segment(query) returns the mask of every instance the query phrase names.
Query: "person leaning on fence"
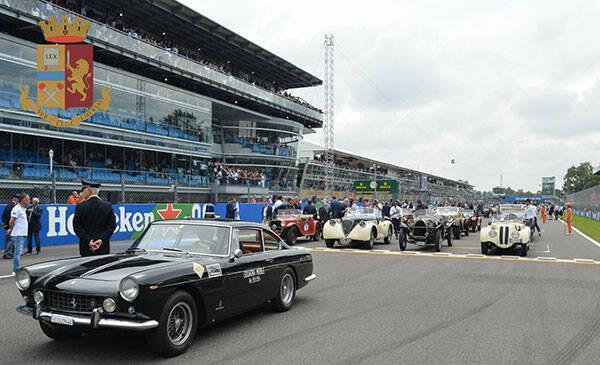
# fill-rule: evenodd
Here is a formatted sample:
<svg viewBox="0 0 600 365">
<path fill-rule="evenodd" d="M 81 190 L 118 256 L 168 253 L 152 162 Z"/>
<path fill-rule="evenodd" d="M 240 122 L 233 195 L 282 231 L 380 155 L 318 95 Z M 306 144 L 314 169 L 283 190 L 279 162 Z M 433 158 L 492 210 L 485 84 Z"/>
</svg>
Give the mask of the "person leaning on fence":
<svg viewBox="0 0 600 365">
<path fill-rule="evenodd" d="M 5 241 L 3 259 L 12 259 L 13 257 L 14 247 L 11 242 L 9 233 L 8 233 L 10 217 L 11 217 L 11 212 L 15 205 L 19 203 L 19 196 L 20 195 L 16 194 L 11 197 L 11 200 L 5 207 L 2 214 L 2 226 L 5 230 Z"/>
<path fill-rule="evenodd" d="M 30 199 L 29 195 L 22 193 L 19 198 L 19 204 L 15 205 L 11 211 L 11 217 L 9 223 L 9 228 L 7 232 L 10 236 L 10 240 L 14 246 L 13 261 L 13 275 L 20 267 L 21 254 L 28 234 L 28 227 L 27 216 L 25 208 L 29 205 Z"/>
<path fill-rule="evenodd" d="M 110 239 L 116 227 L 116 220 L 111 203 L 102 201 L 98 195 L 99 183 L 87 181 L 82 179 L 83 194 L 86 199 L 85 201 L 76 205 L 73 220 L 73 229 L 79 240 L 79 249 L 81 256 L 88 256 L 110 254 Z"/>
<path fill-rule="evenodd" d="M 33 251 L 32 242 L 35 238 L 36 246 L 36 255 L 40 254 L 41 250 L 40 233 L 42 227 L 41 224 L 41 217 L 43 213 L 43 209 L 39 205 L 39 199 L 35 197 L 32 200 L 32 206 L 27 209 L 28 224 L 27 247 L 26 255 L 31 255 Z"/>
</svg>

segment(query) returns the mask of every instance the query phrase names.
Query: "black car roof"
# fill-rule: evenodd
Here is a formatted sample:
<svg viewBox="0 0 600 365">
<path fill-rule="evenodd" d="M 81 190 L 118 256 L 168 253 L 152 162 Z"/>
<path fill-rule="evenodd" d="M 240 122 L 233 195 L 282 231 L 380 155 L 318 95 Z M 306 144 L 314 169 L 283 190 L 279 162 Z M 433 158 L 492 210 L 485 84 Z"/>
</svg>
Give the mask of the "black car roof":
<svg viewBox="0 0 600 365">
<path fill-rule="evenodd" d="M 153 224 L 160 223 L 178 223 L 183 224 L 193 222 L 200 222 L 232 227 L 245 226 L 249 225 L 262 226 L 262 224 L 250 221 L 240 220 L 235 219 L 217 218 L 184 218 L 182 219 L 171 219 L 155 221 L 154 220 Z"/>
</svg>

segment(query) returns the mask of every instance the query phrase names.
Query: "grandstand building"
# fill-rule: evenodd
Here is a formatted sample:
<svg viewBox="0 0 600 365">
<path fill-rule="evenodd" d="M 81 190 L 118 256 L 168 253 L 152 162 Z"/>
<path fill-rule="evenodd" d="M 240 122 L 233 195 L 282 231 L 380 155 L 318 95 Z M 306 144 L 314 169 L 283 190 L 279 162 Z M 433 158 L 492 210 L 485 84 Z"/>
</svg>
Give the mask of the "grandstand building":
<svg viewBox="0 0 600 365">
<path fill-rule="evenodd" d="M 334 194 L 340 197 L 349 196 L 369 198 L 418 200 L 443 202 L 448 201 L 473 201 L 478 198 L 472 186 L 467 182 L 450 179 L 367 158 L 337 149 L 334 153 Z M 322 146 L 303 141 L 300 148 L 299 162 L 300 174 L 298 183 L 301 196 L 325 198 L 329 196 L 324 190 L 326 165 L 322 162 L 324 153 Z M 398 182 L 398 193 L 391 194 L 384 191 L 377 193 L 364 194 L 355 190 L 354 183 L 361 180 L 365 181 L 382 180 L 393 180 Z"/>
<path fill-rule="evenodd" d="M 49 2 L 37 0 L 1 0 L 0 6 L 0 191 L 26 190 L 50 202 L 50 191 L 56 192 L 58 202 L 64 202 L 82 176 L 103 183 L 103 197 L 115 202 L 205 201 L 219 194 L 264 195 L 278 191 L 297 191 L 299 175 L 298 146 L 304 135 L 322 126 L 322 112 L 286 90 L 322 84 L 321 80 L 257 45 L 174 0 L 68 0 Z M 30 99 L 36 99 L 36 46 L 46 42 L 38 24 L 40 20 L 64 16 L 74 19 L 76 15 L 92 22 L 85 41 L 94 47 L 94 95 L 97 100 L 105 86 L 112 86 L 110 107 L 73 128 L 56 128 L 36 115 L 21 109 L 19 85 L 28 87 Z M 47 110 L 53 114 L 68 118 L 83 111 L 74 108 L 65 110 Z M 50 171 L 50 150 L 53 150 L 53 175 Z M 0 194 L 1 200 L 6 200 L 9 194 Z"/>
</svg>

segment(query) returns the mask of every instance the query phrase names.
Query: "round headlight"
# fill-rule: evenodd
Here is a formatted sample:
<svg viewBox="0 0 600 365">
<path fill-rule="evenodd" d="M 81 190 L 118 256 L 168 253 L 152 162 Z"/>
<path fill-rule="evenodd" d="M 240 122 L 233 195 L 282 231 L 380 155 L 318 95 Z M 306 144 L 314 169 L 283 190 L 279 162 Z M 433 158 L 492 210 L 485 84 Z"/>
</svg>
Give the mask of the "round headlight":
<svg viewBox="0 0 600 365">
<path fill-rule="evenodd" d="M 137 281 L 132 278 L 128 277 L 122 280 L 119 287 L 119 292 L 122 298 L 127 301 L 131 301 L 135 300 L 139 292 L 139 287 Z"/>
<path fill-rule="evenodd" d="M 513 231 L 511 234 L 512 238 L 517 239 L 515 238 L 519 238 L 520 235 L 518 231 Z"/>
<path fill-rule="evenodd" d="M 115 311 L 116 309 L 116 304 L 114 299 L 110 298 L 105 298 L 107 299 L 104 299 L 102 306 L 105 312 L 111 313 Z"/>
<path fill-rule="evenodd" d="M 497 236 L 497 232 L 494 230 L 490 230 L 489 232 L 489 236 L 493 238 Z"/>
<path fill-rule="evenodd" d="M 19 290 L 24 291 L 28 289 L 30 285 L 31 281 L 31 277 L 27 270 L 23 269 L 21 269 L 16 272 L 15 279 L 15 281 L 16 285 Z"/>
<path fill-rule="evenodd" d="M 33 295 L 34 302 L 37 304 L 39 304 L 43 302 L 44 298 L 44 296 L 42 292 L 38 290 L 36 290 Z"/>
<path fill-rule="evenodd" d="M 330 225 L 333 226 L 335 225 L 336 221 L 334 220 L 329 220 Z"/>
</svg>

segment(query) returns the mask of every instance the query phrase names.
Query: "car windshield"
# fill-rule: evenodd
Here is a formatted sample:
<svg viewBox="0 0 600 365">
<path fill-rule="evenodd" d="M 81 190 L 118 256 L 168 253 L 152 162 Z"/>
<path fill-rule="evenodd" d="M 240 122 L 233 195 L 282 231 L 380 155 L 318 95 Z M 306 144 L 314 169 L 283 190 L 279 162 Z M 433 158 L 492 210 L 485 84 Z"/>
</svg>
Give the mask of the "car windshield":
<svg viewBox="0 0 600 365">
<path fill-rule="evenodd" d="M 418 217 L 418 216 L 431 215 L 435 215 L 435 211 L 434 211 L 430 209 L 418 209 L 413 212 L 413 216 Z"/>
<path fill-rule="evenodd" d="M 501 213 L 494 216 L 494 220 L 496 221 L 509 222 L 507 221 L 518 222 L 522 222 L 523 220 L 524 214 L 524 210 L 520 209 L 504 209 Z"/>
<path fill-rule="evenodd" d="M 465 215 L 472 215 L 470 216 L 474 215 L 474 211 L 472 210 L 464 210 L 461 212 Z"/>
<path fill-rule="evenodd" d="M 297 215 L 301 215 L 301 211 L 297 209 L 291 208 L 288 208 L 284 209 L 278 209 L 276 213 L 276 217 L 280 217 Z"/>
<path fill-rule="evenodd" d="M 459 212 L 459 208 L 457 207 L 440 207 L 438 208 L 437 209 L 437 214 L 454 214 Z"/>
<path fill-rule="evenodd" d="M 366 207 L 362 207 L 354 206 L 356 207 L 352 207 L 346 212 L 345 217 L 355 219 L 377 219 L 379 210 L 376 211 L 374 208 Z"/>
<path fill-rule="evenodd" d="M 180 251 L 194 254 L 209 255 L 228 255 L 229 251 L 230 227 L 225 227 L 194 224 L 159 223 L 151 225 L 140 240 L 137 247 L 152 251 Z"/>
</svg>

